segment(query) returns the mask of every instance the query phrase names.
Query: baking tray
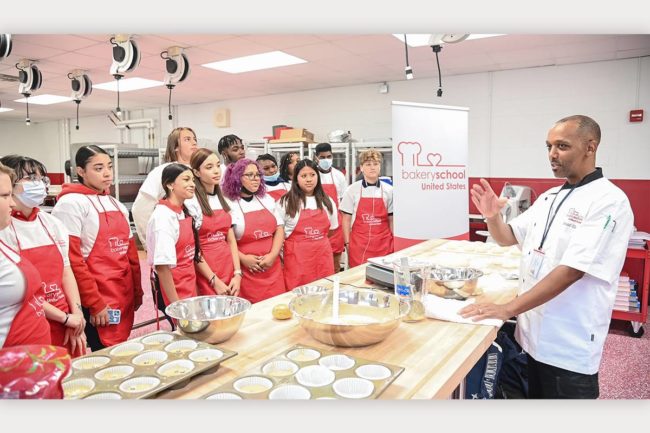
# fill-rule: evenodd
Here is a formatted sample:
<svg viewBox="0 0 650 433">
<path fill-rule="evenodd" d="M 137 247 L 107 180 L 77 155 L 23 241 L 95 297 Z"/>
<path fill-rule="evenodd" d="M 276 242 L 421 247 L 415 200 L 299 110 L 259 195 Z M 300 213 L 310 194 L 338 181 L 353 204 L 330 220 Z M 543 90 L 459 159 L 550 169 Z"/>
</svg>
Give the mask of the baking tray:
<svg viewBox="0 0 650 433">
<path fill-rule="evenodd" d="M 217 388 L 202 396 L 202 399 L 361 399 L 375 399 L 404 371 L 403 367 L 359 358 L 334 351 L 330 351 L 299 344 L 291 347 L 280 354 L 266 360 L 250 371 Z"/>
<path fill-rule="evenodd" d="M 211 373 L 217 370 L 221 362 L 236 356 L 237 352 L 232 351 L 206 343 L 194 340 L 172 332 L 159 331 L 112 346 L 73 360 L 71 374 L 63 381 L 64 399 L 142 399 L 151 397 L 167 388 L 180 388 L 186 385 L 194 375 Z"/>
</svg>

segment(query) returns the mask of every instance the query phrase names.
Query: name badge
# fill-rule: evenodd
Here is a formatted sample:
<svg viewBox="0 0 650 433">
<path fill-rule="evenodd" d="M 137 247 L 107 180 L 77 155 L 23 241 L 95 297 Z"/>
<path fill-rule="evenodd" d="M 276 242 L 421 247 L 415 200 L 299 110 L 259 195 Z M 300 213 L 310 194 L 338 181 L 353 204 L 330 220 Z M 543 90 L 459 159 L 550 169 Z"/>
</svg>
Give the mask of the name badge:
<svg viewBox="0 0 650 433">
<path fill-rule="evenodd" d="M 529 267 L 528 272 L 529 275 L 534 278 L 537 279 L 543 264 L 545 257 L 545 253 L 540 250 L 536 249 L 532 251 L 532 256 Z"/>
<path fill-rule="evenodd" d="M 109 320 L 108 324 L 119 324 L 121 320 L 121 311 L 118 309 L 108 309 L 107 312 L 108 312 Z"/>
</svg>

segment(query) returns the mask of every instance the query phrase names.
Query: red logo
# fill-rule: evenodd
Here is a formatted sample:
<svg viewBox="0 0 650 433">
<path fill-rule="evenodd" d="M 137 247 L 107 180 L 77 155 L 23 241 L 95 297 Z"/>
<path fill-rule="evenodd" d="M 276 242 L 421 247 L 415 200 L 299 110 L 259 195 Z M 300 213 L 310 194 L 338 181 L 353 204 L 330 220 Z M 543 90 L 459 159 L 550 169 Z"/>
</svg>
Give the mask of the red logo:
<svg viewBox="0 0 650 433">
<path fill-rule="evenodd" d="M 465 165 L 446 164 L 442 164 L 443 156 L 439 153 L 427 153 L 426 155 L 422 155 L 422 147 L 420 143 L 415 141 L 403 141 L 398 144 L 397 149 L 401 157 L 401 162 L 402 166 L 434 167 L 465 167 Z"/>
</svg>

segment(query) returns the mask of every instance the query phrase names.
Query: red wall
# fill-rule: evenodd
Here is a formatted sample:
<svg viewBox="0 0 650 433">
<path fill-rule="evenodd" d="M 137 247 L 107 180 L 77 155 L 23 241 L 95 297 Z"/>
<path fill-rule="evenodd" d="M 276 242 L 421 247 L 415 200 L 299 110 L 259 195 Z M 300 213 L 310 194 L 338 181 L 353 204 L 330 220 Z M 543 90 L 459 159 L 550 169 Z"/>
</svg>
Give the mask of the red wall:
<svg viewBox="0 0 650 433">
<path fill-rule="evenodd" d="M 642 180 L 610 179 L 611 181 L 625 192 L 630 202 L 634 214 L 636 230 L 650 232 L 650 190 L 650 180 Z M 563 184 L 565 180 L 559 179 L 514 178 L 486 178 L 498 196 L 506 182 L 516 185 L 530 186 L 538 196 L 545 191 L 554 186 Z M 469 212 L 473 214 L 478 214 L 478 211 L 470 199 Z M 479 182 L 479 178 L 475 178 L 469 177 L 470 188 L 475 184 Z M 533 193 L 533 201 L 536 198 Z"/>
</svg>

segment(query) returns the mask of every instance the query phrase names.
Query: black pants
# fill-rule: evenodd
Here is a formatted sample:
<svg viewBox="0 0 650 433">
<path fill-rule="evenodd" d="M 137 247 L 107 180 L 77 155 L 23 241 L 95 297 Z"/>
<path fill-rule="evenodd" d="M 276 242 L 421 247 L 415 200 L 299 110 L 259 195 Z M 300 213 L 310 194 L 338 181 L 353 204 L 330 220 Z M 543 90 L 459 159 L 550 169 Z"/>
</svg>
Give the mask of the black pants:
<svg viewBox="0 0 650 433">
<path fill-rule="evenodd" d="M 86 322 L 85 329 L 85 333 L 88 347 L 94 352 L 102 349 L 106 347 L 102 343 L 99 337 L 98 333 L 97 328 L 90 323 L 90 311 L 86 307 L 82 307 L 82 311 Z"/>
<path fill-rule="evenodd" d="M 528 382 L 529 398 L 534 399 L 594 399 L 598 398 L 599 394 L 598 373 L 591 375 L 574 372 L 546 364 L 537 361 L 528 354 Z"/>
<path fill-rule="evenodd" d="M 176 327 L 172 318 L 165 313 L 166 305 L 164 299 L 162 295 L 162 290 L 157 274 L 154 272 L 152 272 L 151 280 L 152 294 L 154 300 L 157 304 L 158 310 L 163 313 L 164 316 L 171 326 L 171 330 L 175 331 Z"/>
</svg>

